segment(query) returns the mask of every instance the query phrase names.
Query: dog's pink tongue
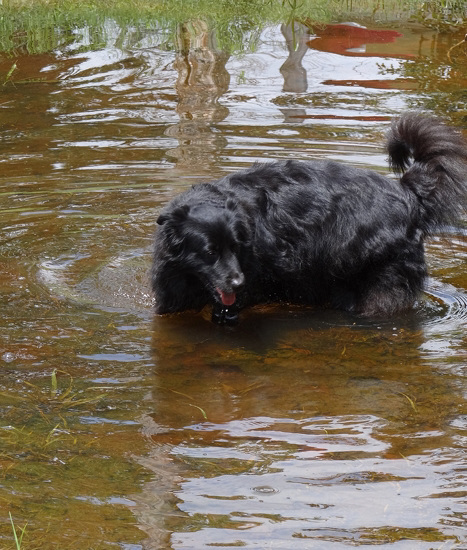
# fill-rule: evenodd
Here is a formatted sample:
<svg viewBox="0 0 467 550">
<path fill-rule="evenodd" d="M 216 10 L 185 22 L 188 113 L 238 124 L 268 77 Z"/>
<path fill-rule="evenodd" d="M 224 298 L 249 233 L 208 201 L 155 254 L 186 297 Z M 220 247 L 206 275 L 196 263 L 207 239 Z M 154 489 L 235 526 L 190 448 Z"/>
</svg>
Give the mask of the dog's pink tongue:
<svg viewBox="0 0 467 550">
<path fill-rule="evenodd" d="M 233 305 L 236 299 L 236 295 L 234 292 L 230 293 L 226 293 L 222 291 L 219 289 L 217 289 L 220 295 L 222 303 L 227 306 L 229 306 Z"/>
</svg>

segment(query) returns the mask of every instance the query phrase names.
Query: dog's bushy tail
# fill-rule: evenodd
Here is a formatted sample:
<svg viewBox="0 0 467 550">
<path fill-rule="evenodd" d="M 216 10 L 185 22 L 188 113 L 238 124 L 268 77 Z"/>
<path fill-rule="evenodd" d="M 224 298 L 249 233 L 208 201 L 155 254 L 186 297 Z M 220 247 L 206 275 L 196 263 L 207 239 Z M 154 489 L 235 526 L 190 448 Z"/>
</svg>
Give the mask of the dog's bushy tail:
<svg viewBox="0 0 467 550">
<path fill-rule="evenodd" d="M 415 194 L 419 199 L 422 229 L 427 233 L 444 224 L 454 221 L 466 210 L 467 202 L 467 145 L 459 132 L 447 126 L 437 118 L 409 112 L 393 122 L 388 137 L 387 147 L 391 167 L 396 172 L 403 172 L 401 183 Z"/>
</svg>

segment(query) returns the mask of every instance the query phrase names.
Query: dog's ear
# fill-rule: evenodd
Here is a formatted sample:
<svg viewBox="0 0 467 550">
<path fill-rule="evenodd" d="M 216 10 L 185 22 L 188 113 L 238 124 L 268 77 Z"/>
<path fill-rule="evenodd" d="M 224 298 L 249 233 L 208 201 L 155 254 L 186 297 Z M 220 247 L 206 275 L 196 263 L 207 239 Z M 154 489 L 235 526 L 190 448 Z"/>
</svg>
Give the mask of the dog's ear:
<svg viewBox="0 0 467 550">
<path fill-rule="evenodd" d="M 245 245 L 249 242 L 251 237 L 250 232 L 247 225 L 241 221 L 237 221 L 235 225 L 235 229 L 237 241 L 242 244 Z"/>
<path fill-rule="evenodd" d="M 162 225 L 166 222 L 169 217 L 167 214 L 160 214 L 156 221 L 156 222 L 158 225 Z"/>
<path fill-rule="evenodd" d="M 156 222 L 158 225 L 162 225 L 169 220 L 172 220 L 176 222 L 180 222 L 186 219 L 188 215 L 190 209 L 189 205 L 183 205 L 176 208 L 170 212 L 161 213 L 158 218 Z"/>
</svg>

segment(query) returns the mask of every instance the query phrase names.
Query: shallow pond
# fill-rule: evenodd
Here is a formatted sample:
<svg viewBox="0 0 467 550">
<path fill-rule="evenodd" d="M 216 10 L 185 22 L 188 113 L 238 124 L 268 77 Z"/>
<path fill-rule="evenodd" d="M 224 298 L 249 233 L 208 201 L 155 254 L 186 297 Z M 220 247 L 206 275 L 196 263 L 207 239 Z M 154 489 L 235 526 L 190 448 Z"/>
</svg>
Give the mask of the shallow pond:
<svg viewBox="0 0 467 550">
<path fill-rule="evenodd" d="M 1 319 L 0 362 L 0 548 L 15 548 L 10 513 L 18 535 L 25 526 L 22 549 L 77 549 L 326 548 L 467 549 L 466 484 L 467 245 L 465 225 L 448 229 L 428 242 L 427 252 L 432 276 L 427 293 L 414 312 L 378 323 L 336 312 L 282 306 L 258 307 L 244 313 L 239 327 L 226 330 L 210 324 L 208 312 L 166 318 L 154 317 L 147 279 L 156 214 L 169 199 L 187 187 L 266 158 L 329 158 L 388 172 L 381 146 L 390 118 L 408 108 L 422 108 L 444 115 L 455 125 L 466 128 L 467 49 L 463 40 L 466 27 L 444 32 L 406 23 L 333 26 L 273 25 L 245 33 L 244 51 L 221 51 L 214 31 L 199 19 L 179 27 L 175 40 L 167 31 L 123 30 L 108 20 L 105 43 L 96 46 L 84 28 L 62 47 L 32 55 L 20 48 L 0 56 L 0 73 L 4 79 L 0 95 Z"/>
</svg>

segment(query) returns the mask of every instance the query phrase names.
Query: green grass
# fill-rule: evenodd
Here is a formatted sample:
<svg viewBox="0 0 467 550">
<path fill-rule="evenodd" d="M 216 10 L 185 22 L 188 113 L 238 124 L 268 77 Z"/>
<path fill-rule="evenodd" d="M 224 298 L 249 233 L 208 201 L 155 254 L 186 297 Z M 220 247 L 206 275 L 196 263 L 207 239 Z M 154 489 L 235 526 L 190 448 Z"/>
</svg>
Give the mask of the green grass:
<svg viewBox="0 0 467 550">
<path fill-rule="evenodd" d="M 21 550 L 21 548 L 23 537 L 27 526 L 27 522 L 22 529 L 18 527 L 18 529 L 17 533 L 17 528 L 16 528 L 10 511 L 9 513 L 9 517 L 13 532 L 16 550 Z M 20 533 L 18 537 L 18 533 Z"/>
<path fill-rule="evenodd" d="M 245 36 L 271 23 L 285 22 L 293 18 L 311 23 L 322 23 L 349 17 L 357 18 L 371 17 L 378 21 L 423 16 L 423 12 L 429 11 L 435 22 L 445 21 L 451 25 L 460 25 L 466 18 L 466 9 L 464 0 L 425 2 L 421 0 L 317 0 L 217 0 L 110 0 L 104 2 L 100 0 L 36 0 L 32 1 L 16 0 L 4 0 L 0 5 L 0 51 L 8 52 L 20 49 L 33 53 L 41 53 L 61 47 L 74 40 L 84 27 L 89 28 L 92 44 L 106 43 L 106 21 L 113 20 L 126 32 L 131 27 L 146 31 L 162 32 L 161 30 L 173 32 L 180 23 L 201 18 L 217 31 L 219 46 L 227 50 L 242 50 Z"/>
</svg>

